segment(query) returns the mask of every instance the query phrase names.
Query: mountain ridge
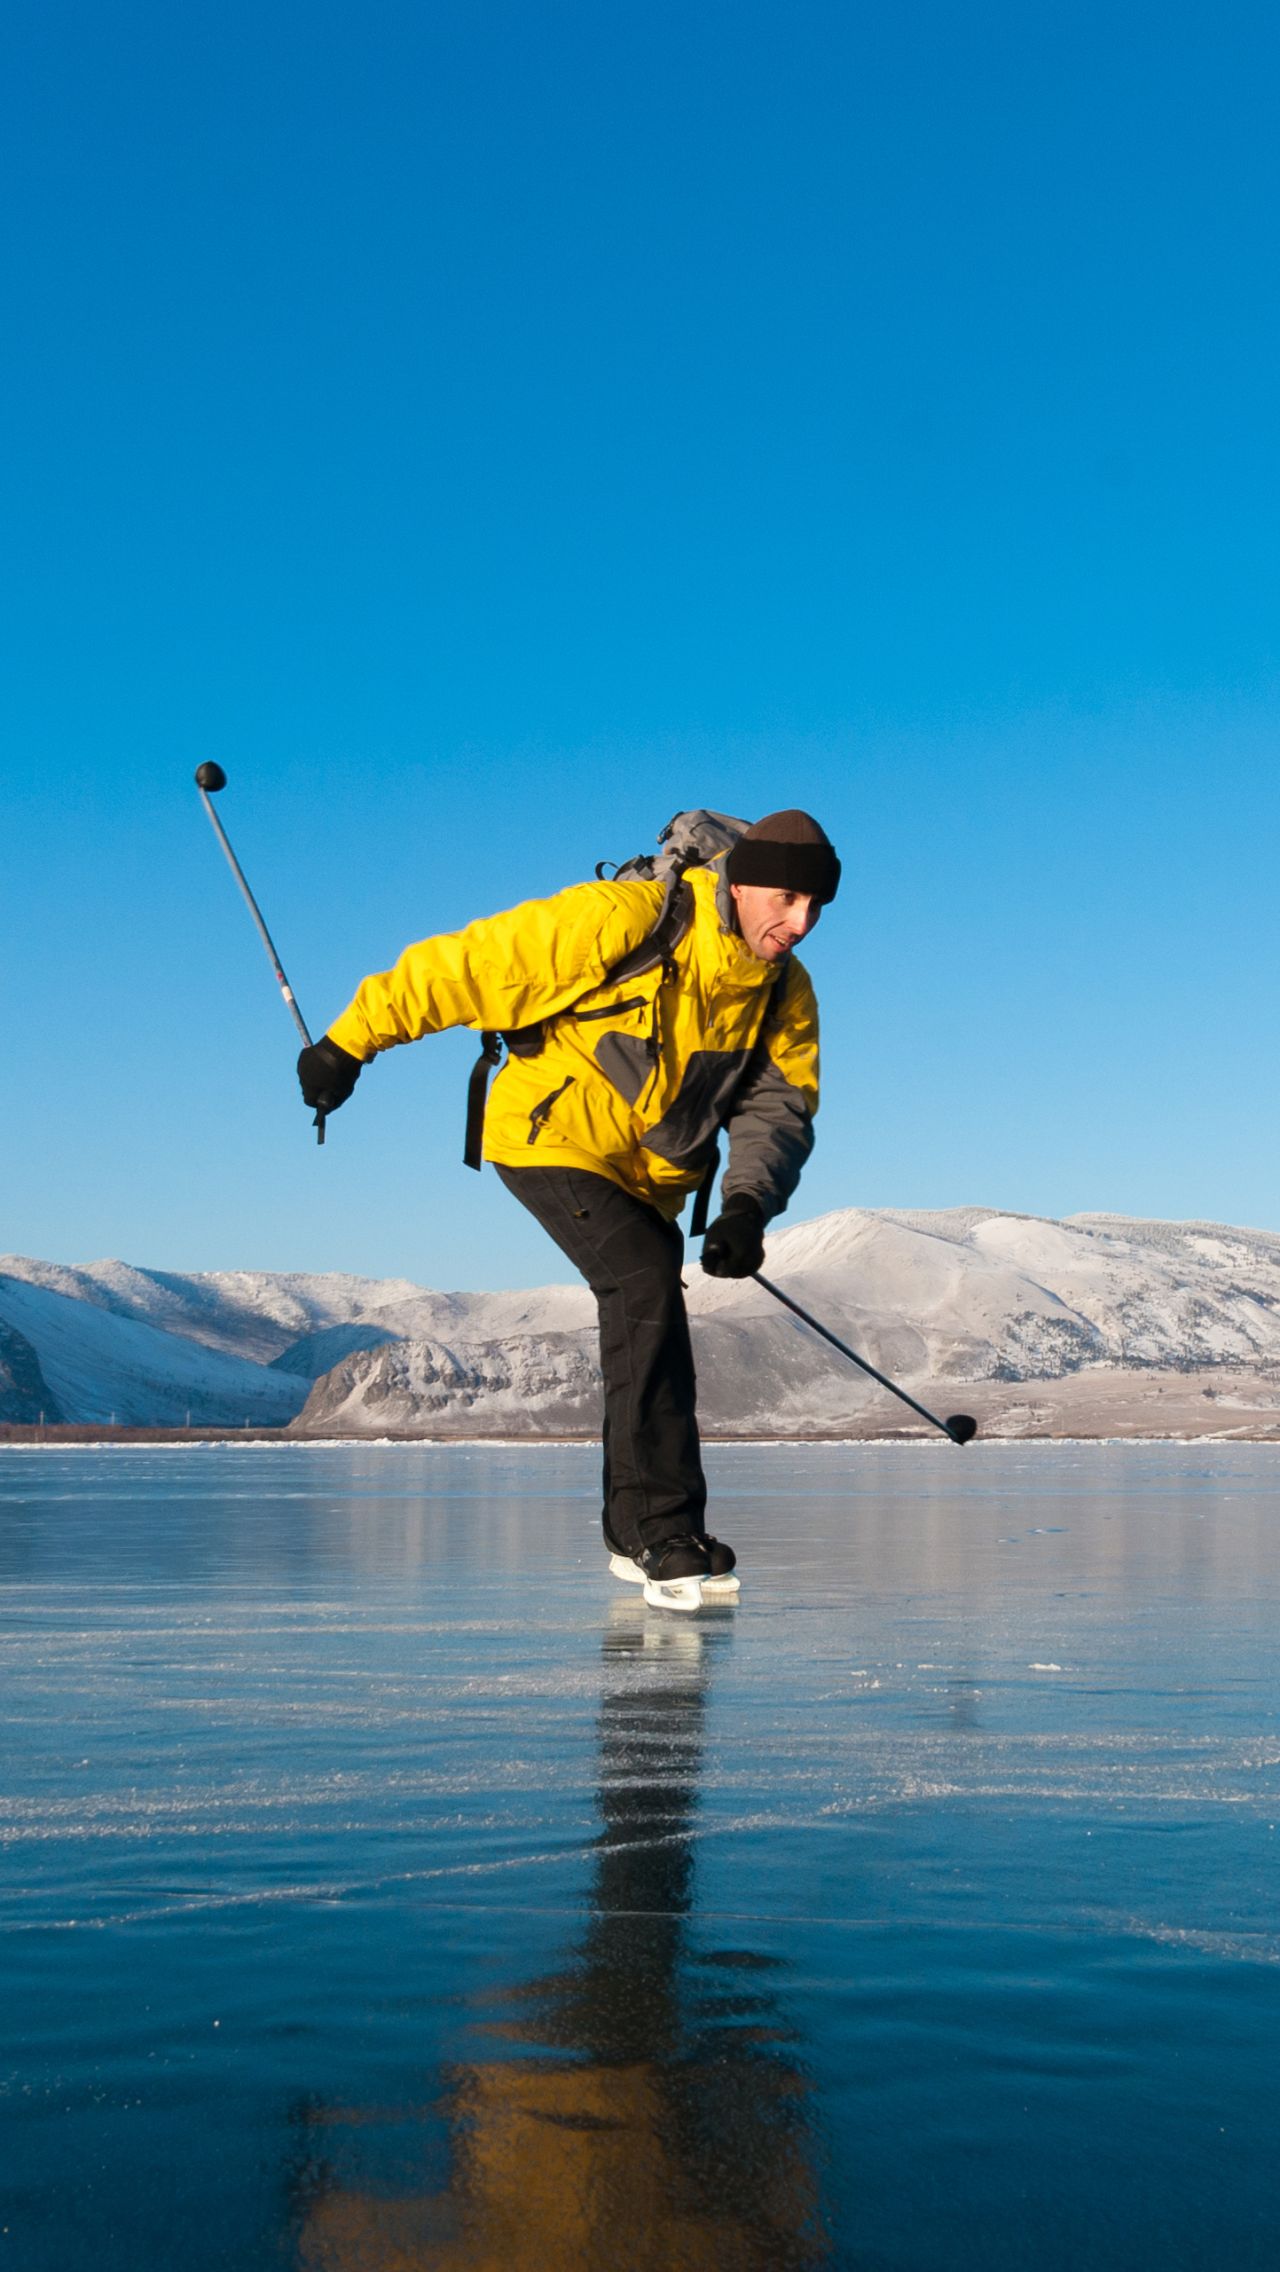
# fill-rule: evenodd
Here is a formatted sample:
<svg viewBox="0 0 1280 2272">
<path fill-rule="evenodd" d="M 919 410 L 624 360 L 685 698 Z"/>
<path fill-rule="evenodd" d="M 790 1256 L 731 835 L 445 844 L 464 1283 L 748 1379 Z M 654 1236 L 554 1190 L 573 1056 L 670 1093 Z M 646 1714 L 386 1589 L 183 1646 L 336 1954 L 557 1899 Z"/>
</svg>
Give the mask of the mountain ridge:
<svg viewBox="0 0 1280 2272">
<path fill-rule="evenodd" d="M 11 1256 L 0 1259 L 0 1420 L 32 1421 L 42 1388 L 47 1418 L 179 1425 L 187 1412 L 207 1424 L 291 1425 L 294 1433 L 583 1433 L 599 1423 L 593 1300 L 581 1284 L 465 1294 L 345 1273 L 167 1272 L 109 1259 L 73 1266 Z M 1182 1400 L 1220 1401 L 1225 1380 L 1264 1429 L 1280 1386 L 1280 1234 L 1197 1220 L 1182 1223 L 1089 1211 L 1059 1220 L 995 1208 L 837 1210 L 771 1230 L 764 1271 L 847 1342 L 929 1403 L 966 1383 L 991 1413 L 1122 1408 L 1126 1380 L 1138 1405 L 1185 1384 Z M 707 1427 L 798 1434 L 898 1425 L 903 1411 L 787 1315 L 757 1282 L 712 1280 L 691 1267 L 688 1298 Z"/>
</svg>

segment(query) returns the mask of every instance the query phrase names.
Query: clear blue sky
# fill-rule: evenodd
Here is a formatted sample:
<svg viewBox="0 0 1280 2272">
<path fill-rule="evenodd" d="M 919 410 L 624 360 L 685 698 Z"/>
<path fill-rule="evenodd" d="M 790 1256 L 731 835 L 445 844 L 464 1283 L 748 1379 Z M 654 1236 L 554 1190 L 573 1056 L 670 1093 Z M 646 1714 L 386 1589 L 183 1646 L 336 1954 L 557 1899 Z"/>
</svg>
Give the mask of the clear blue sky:
<svg viewBox="0 0 1280 2272">
<path fill-rule="evenodd" d="M 792 1214 L 852 1203 L 1201 1215 L 1280 1228 L 1277 900 L 1280 18 L 1269 6 L 701 4 L 187 5 L 16 0 L 5 20 L 0 128 L 5 213 L 2 961 L 6 1036 L 0 1249 L 181 1268 L 347 1268 L 460 1286 L 543 1281 L 566 1271 L 496 1183 L 459 1163 L 469 1036 L 449 1035 L 378 1064 L 317 1152 L 293 1085 L 291 1028 L 190 783 L 205 756 L 231 776 L 220 807 L 316 1031 L 408 940 L 562 884 L 644 844 L 677 806 L 811 806 L 839 843 L 847 884 L 807 955 L 823 1001 L 826 1086 L 818 1149 Z"/>
</svg>

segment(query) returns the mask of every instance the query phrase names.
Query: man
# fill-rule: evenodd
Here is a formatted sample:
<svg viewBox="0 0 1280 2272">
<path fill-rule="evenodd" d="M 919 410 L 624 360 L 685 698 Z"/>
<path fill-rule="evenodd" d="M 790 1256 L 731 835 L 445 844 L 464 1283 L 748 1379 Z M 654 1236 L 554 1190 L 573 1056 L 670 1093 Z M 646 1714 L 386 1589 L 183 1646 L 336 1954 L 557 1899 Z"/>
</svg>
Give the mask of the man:
<svg viewBox="0 0 1280 2272">
<path fill-rule="evenodd" d="M 787 1205 L 812 1146 L 818 1095 L 818 1011 L 809 977 L 792 953 L 836 894 L 841 866 L 821 826 L 807 813 L 787 809 L 750 826 L 727 853 L 685 873 L 685 927 L 659 954 L 644 953 L 665 897 L 660 881 L 590 882 L 407 948 L 392 970 L 366 978 L 349 1007 L 297 1062 L 305 1102 L 329 1113 L 349 1098 L 363 1065 L 380 1051 L 459 1024 L 483 1031 L 518 1029 L 484 1115 L 484 1155 L 585 1278 L 598 1299 L 604 1393 L 604 1534 L 614 1575 L 643 1582 L 647 1601 L 682 1610 L 737 1588 L 733 1550 L 707 1535 L 694 1371 L 681 1282 L 684 1245 L 675 1217 L 713 1165 L 720 1129 L 730 1141 L 719 1216 L 706 1232 L 701 1263 L 712 1276 L 746 1277 L 762 1265 L 764 1225 Z"/>
</svg>

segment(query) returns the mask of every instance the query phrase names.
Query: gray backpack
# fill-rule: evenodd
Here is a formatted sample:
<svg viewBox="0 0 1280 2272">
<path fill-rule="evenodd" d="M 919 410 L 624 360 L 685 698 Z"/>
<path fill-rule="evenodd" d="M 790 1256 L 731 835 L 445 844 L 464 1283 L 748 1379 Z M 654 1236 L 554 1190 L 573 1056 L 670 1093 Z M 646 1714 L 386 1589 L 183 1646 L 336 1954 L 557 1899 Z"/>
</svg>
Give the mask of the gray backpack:
<svg viewBox="0 0 1280 2272">
<path fill-rule="evenodd" d="M 705 809 L 678 812 L 659 833 L 657 841 L 662 849 L 657 854 L 641 853 L 614 868 L 611 880 L 661 880 L 665 883 L 677 883 L 690 866 L 705 865 L 733 846 L 749 826 L 744 820 Z M 597 863 L 595 875 L 602 879 L 611 863 L 604 861 Z"/>
<path fill-rule="evenodd" d="M 662 881 L 665 892 L 656 918 L 645 938 L 606 973 L 601 985 L 624 981 L 667 963 L 693 917 L 692 893 L 682 880 L 688 867 L 706 865 L 734 845 L 750 824 L 741 819 L 704 809 L 678 812 L 658 834 L 658 853 L 639 853 L 616 867 L 606 860 L 596 864 L 595 877 L 615 881 Z M 464 1164 L 478 1171 L 481 1166 L 481 1141 L 487 1084 L 493 1070 L 501 1063 L 503 1044 L 514 1055 L 536 1055 L 545 1039 L 545 1020 L 519 1028 L 481 1033 L 481 1051 L 469 1079 L 464 1150 Z M 574 1015 L 573 1005 L 561 1015 Z"/>
</svg>

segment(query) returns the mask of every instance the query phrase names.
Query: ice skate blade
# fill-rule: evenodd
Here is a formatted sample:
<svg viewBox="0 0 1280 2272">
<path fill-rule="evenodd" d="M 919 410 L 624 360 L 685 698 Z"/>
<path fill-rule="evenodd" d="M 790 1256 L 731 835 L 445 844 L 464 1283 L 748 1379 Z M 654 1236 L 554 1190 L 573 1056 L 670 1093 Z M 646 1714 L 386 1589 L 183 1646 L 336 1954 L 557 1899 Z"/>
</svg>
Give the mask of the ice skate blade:
<svg viewBox="0 0 1280 2272">
<path fill-rule="evenodd" d="M 700 1581 L 704 1595 L 714 1600 L 734 1599 L 740 1590 L 740 1581 L 736 1573 L 729 1573 L 724 1575 L 707 1577 Z"/>
<path fill-rule="evenodd" d="M 684 1613 L 697 1612 L 703 1605 L 703 1582 L 694 1577 L 662 1581 L 646 1580 L 644 1584 L 644 1600 L 650 1606 Z"/>
</svg>

